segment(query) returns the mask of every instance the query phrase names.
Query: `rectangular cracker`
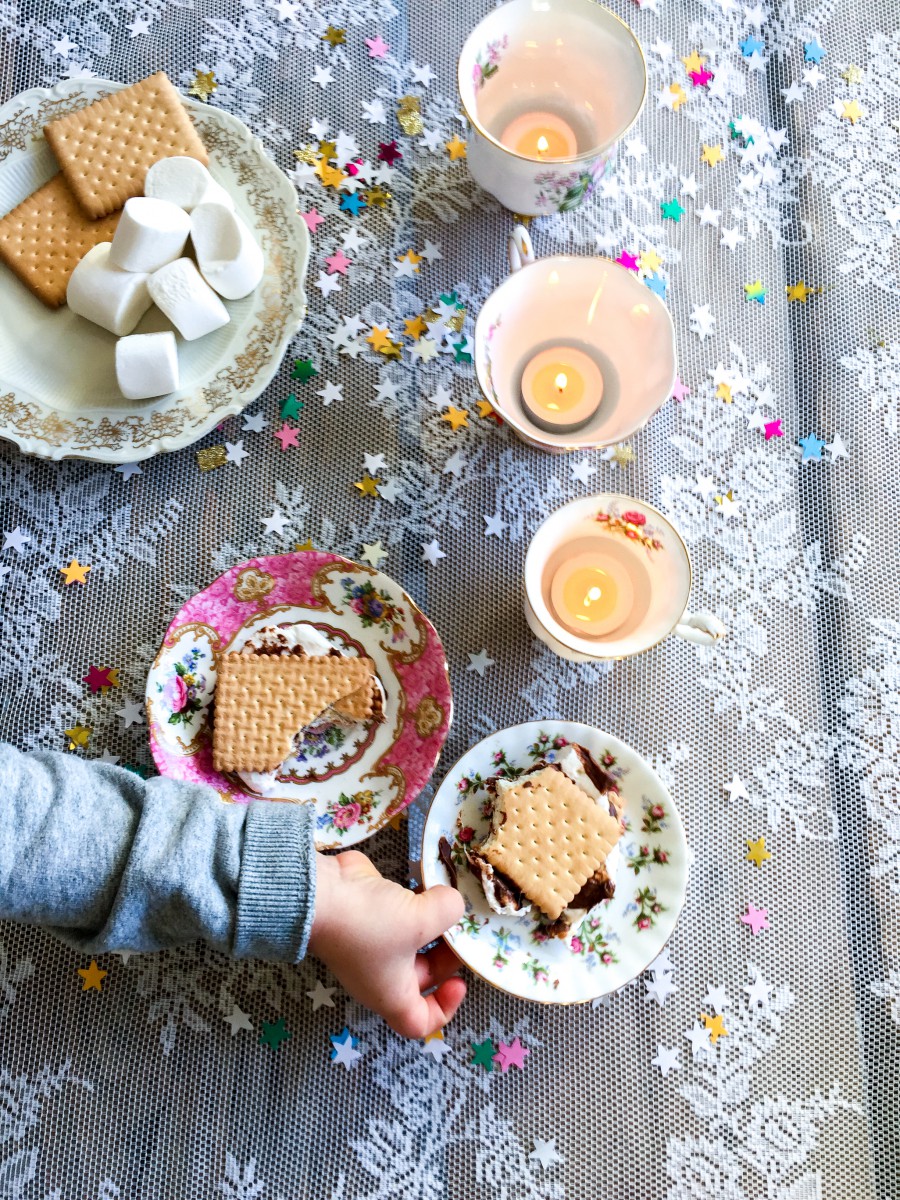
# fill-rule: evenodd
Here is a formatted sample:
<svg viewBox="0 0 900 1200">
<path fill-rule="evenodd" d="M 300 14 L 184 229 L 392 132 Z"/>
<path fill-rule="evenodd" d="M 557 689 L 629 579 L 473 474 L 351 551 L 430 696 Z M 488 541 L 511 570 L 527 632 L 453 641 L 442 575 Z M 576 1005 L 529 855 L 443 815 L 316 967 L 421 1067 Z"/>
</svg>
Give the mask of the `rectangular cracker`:
<svg viewBox="0 0 900 1200">
<path fill-rule="evenodd" d="M 331 705 L 373 684 L 374 664 L 370 658 L 319 656 L 295 657 L 265 656 L 228 653 L 220 658 L 216 685 L 213 748 L 213 764 L 217 771 L 274 771 L 290 754 L 294 736 Z"/>
<path fill-rule="evenodd" d="M 151 164 L 161 158 L 176 155 L 191 156 L 206 165 L 208 156 L 177 91 L 164 72 L 158 72 L 135 84 L 45 125 L 44 133 L 72 190 L 85 213 L 96 219 L 121 208 L 129 198 L 143 194 L 146 172 Z"/>
<path fill-rule="evenodd" d="M 562 772 L 548 766 L 505 790 L 495 803 L 502 806 L 503 816 L 481 849 L 481 854 L 493 867 L 507 875 L 526 897 L 552 920 L 558 919 L 584 885 L 604 863 L 622 833 L 619 824 L 605 806 L 598 804 Z"/>
<path fill-rule="evenodd" d="M 85 216 L 61 173 L 56 175 L 0 220 L 0 258 L 47 307 L 56 308 L 65 303 L 68 281 L 76 265 L 89 250 L 99 243 L 111 240 L 120 216 L 118 211 L 95 222 Z"/>
</svg>

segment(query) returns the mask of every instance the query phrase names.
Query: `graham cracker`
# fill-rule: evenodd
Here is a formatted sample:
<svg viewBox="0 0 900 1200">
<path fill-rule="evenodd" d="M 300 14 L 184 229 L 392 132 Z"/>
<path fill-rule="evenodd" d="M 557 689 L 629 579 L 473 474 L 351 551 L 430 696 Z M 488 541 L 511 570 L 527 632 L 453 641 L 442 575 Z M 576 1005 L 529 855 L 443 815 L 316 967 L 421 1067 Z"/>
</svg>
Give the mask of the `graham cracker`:
<svg viewBox="0 0 900 1200">
<path fill-rule="evenodd" d="M 332 707 L 341 715 L 352 720 L 364 720 L 373 716 L 376 708 L 375 700 L 377 687 L 374 676 L 370 676 L 363 687 L 333 702 Z"/>
<path fill-rule="evenodd" d="M 491 865 L 509 877 L 528 899 L 552 920 L 558 919 L 586 882 L 604 862 L 621 835 L 620 826 L 603 805 L 599 805 L 562 772 L 548 766 L 505 790 L 495 803 L 501 805 L 505 817 L 481 848 L 482 855 Z"/>
<path fill-rule="evenodd" d="M 329 706 L 373 684 L 374 665 L 371 659 L 363 657 L 264 657 L 231 652 L 222 656 L 219 663 L 215 699 L 213 763 L 217 771 L 274 771 L 290 754 L 294 735 L 307 726 Z"/>
<path fill-rule="evenodd" d="M 0 258 L 47 307 L 57 308 L 65 302 L 69 278 L 82 257 L 96 245 L 112 239 L 121 213 L 116 212 L 96 222 L 85 216 L 62 174 L 57 174 L 0 220 Z"/>
<path fill-rule="evenodd" d="M 95 219 L 121 208 L 128 199 L 143 194 L 146 173 L 151 164 L 161 158 L 178 155 L 196 158 L 205 165 L 208 161 L 207 152 L 176 90 L 164 72 L 157 72 L 136 84 L 110 95 L 44 126 L 44 133 L 72 190 L 85 213 Z"/>
</svg>

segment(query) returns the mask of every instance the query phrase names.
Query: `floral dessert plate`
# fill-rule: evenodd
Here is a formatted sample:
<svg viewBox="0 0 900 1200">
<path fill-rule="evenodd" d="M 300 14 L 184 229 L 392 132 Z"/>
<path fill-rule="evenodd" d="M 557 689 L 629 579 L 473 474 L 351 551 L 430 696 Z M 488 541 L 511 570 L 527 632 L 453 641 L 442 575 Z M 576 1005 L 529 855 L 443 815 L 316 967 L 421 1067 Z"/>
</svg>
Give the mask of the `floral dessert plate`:
<svg viewBox="0 0 900 1200">
<path fill-rule="evenodd" d="M 452 716 L 452 699 L 444 649 L 432 625 L 396 583 L 377 570 L 322 551 L 301 551 L 290 554 L 258 558 L 233 567 L 186 603 L 172 622 L 147 678 L 146 700 L 151 749 L 161 775 L 214 786 L 226 801 L 243 802 L 261 798 L 315 804 L 319 849 L 346 848 L 370 836 L 410 803 L 430 777 L 448 732 Z M 239 650 L 264 627 L 297 625 L 309 625 L 343 654 L 371 656 L 383 694 L 382 721 L 323 720 L 308 727 L 279 771 L 269 778 L 265 796 L 250 791 L 242 780 L 213 769 L 211 713 L 219 653 Z"/>
<path fill-rule="evenodd" d="M 632 980 L 658 956 L 672 932 L 684 903 L 688 870 L 688 852 L 682 821 L 667 790 L 646 761 L 620 740 L 587 725 L 554 720 L 522 724 L 497 732 L 475 745 L 456 763 L 440 785 L 425 821 L 421 873 L 426 887 L 453 881 L 440 852 L 440 839 L 446 839 L 466 906 L 465 916 L 444 935 L 456 954 L 478 975 L 499 989 L 524 999 L 557 1004 L 582 1003 L 606 995 Z M 614 897 L 596 906 L 562 938 L 547 938 L 531 916 L 498 915 L 488 905 L 478 879 L 468 868 L 464 847 L 486 835 L 491 804 L 484 785 L 494 774 L 514 779 L 543 758 L 553 761 L 562 748 L 578 742 L 619 781 L 619 792 L 624 802 L 626 831 L 621 838 Z"/>
<path fill-rule="evenodd" d="M 209 153 L 209 173 L 226 189 L 263 250 L 266 271 L 258 288 L 243 300 L 226 302 L 231 322 L 203 338 L 178 343 L 180 385 L 177 391 L 153 400 L 124 400 L 115 380 L 115 336 L 66 308 L 48 310 L 5 266 L 0 269 L 0 435 L 12 440 L 25 452 L 53 459 L 80 457 L 108 463 L 127 463 L 186 446 L 258 397 L 272 378 L 307 309 L 304 282 L 310 246 L 307 228 L 297 215 L 296 190 L 241 121 L 220 109 L 187 96 L 180 97 Z M 21 93 L 0 107 L 0 214 L 6 214 L 59 170 L 42 130 L 45 124 L 126 86 L 96 78 L 78 78 Z M 136 328 L 137 334 L 171 328 L 157 309 L 151 308 Z"/>
</svg>

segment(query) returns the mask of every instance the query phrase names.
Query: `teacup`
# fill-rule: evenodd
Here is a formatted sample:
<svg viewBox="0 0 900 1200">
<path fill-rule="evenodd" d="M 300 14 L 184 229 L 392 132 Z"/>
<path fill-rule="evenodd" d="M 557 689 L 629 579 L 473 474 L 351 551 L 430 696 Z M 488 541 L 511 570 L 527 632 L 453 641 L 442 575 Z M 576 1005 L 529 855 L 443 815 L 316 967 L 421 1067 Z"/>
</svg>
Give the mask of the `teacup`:
<svg viewBox="0 0 900 1200">
<path fill-rule="evenodd" d="M 514 213 L 537 215 L 573 210 L 592 192 L 618 142 L 639 117 L 647 92 L 647 69 L 642 49 L 630 29 L 613 12 L 589 0 L 511 0 L 490 12 L 469 35 L 459 56 L 458 79 L 462 106 L 471 126 L 467 149 L 467 164 L 476 182 Z"/>
<path fill-rule="evenodd" d="M 511 275 L 490 294 L 477 317 L 475 332 L 475 364 L 478 381 L 487 399 L 525 443 L 552 452 L 600 448 L 626 440 L 646 424 L 671 394 L 676 378 L 675 334 L 671 316 L 662 300 L 622 266 L 604 257 L 554 256 L 536 261 L 530 235 L 518 225 L 508 240 Z"/>
<path fill-rule="evenodd" d="M 648 504 L 624 495 L 605 493 L 573 500 L 549 516 L 536 532 L 527 551 L 524 574 L 526 620 L 537 637 L 561 657 L 577 662 L 594 662 L 631 657 L 657 645 L 672 633 L 701 645 L 712 645 L 727 633 L 716 615 L 706 612 L 686 614 L 692 583 L 691 561 L 683 539 L 667 518 Z"/>
</svg>

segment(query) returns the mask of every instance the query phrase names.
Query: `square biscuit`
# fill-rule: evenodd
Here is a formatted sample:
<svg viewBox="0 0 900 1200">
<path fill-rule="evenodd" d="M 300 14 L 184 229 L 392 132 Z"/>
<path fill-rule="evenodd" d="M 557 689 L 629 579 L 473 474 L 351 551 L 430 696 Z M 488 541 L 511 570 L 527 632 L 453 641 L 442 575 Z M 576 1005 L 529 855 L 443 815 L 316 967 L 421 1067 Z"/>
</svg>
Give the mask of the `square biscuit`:
<svg viewBox="0 0 900 1200">
<path fill-rule="evenodd" d="M 68 281 L 75 267 L 88 251 L 98 244 L 112 239 L 121 213 L 116 212 L 97 221 L 87 218 L 69 188 L 62 174 L 57 174 L 0 220 L 0 258 L 39 299 L 50 308 L 57 308 L 65 303 Z"/>
<path fill-rule="evenodd" d="M 121 208 L 128 199 L 143 194 L 146 173 L 151 164 L 161 158 L 175 155 L 190 156 L 206 165 L 208 156 L 177 91 L 164 72 L 159 72 L 132 86 L 114 93 L 45 126 L 44 133 L 74 194 L 85 213 L 95 220 Z"/>
<path fill-rule="evenodd" d="M 531 774 L 503 792 L 496 802 L 502 805 L 503 819 L 480 850 L 483 856 L 493 867 L 507 875 L 526 897 L 552 920 L 558 919 L 584 885 L 604 863 L 620 835 L 619 822 L 562 772 L 548 766 L 536 773 Z"/>
</svg>

